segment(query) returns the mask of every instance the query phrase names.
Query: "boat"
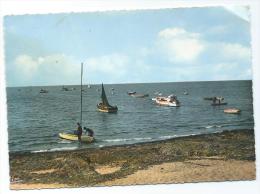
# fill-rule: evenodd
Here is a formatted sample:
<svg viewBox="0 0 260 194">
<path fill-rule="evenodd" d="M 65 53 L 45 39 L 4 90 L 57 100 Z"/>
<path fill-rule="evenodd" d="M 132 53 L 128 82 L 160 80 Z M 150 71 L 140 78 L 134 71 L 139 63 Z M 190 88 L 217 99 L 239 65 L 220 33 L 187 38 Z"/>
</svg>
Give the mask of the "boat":
<svg viewBox="0 0 260 194">
<path fill-rule="evenodd" d="M 91 87 L 91 85 L 86 86 L 90 89 Z"/>
<path fill-rule="evenodd" d="M 190 94 L 186 91 L 185 90 L 183 94 L 185 95 L 187 95 Z"/>
<path fill-rule="evenodd" d="M 78 136 L 74 134 L 68 133 L 59 133 L 59 136 L 60 138 L 72 141 L 78 141 Z M 94 137 L 91 137 L 87 135 L 82 135 L 81 138 L 81 142 L 88 143 L 90 143 L 94 141 Z"/>
<path fill-rule="evenodd" d="M 149 96 L 149 94 L 140 94 L 134 93 L 136 94 L 131 94 L 130 96 L 137 98 L 144 98 Z"/>
<path fill-rule="evenodd" d="M 62 139 L 64 139 L 72 141 L 78 141 L 78 135 L 71 133 L 59 133 L 59 137 Z M 83 62 L 81 65 L 81 88 L 80 92 L 81 90 L 80 96 L 81 94 L 80 103 L 80 108 L 81 106 L 80 113 L 80 124 L 82 127 L 82 90 L 83 92 L 82 88 L 82 84 L 83 68 Z M 81 138 L 81 142 L 87 143 L 91 143 L 95 140 L 94 137 L 93 137 L 86 135 L 82 135 Z"/>
<path fill-rule="evenodd" d="M 242 111 L 240 109 L 234 108 L 226 108 L 225 110 L 224 108 L 224 113 L 234 114 L 238 114 Z"/>
<path fill-rule="evenodd" d="M 48 90 L 42 89 L 41 89 L 39 93 L 48 93 Z"/>
<path fill-rule="evenodd" d="M 169 97 L 163 97 L 159 96 L 155 98 L 151 99 L 153 100 L 157 103 L 156 104 L 163 106 L 167 106 L 176 107 L 180 106 L 180 103 L 176 96 L 172 94 L 172 95 L 167 96 Z"/>
<path fill-rule="evenodd" d="M 69 89 L 63 86 L 62 89 L 62 91 L 69 91 Z"/>
<path fill-rule="evenodd" d="M 132 95 L 137 93 L 135 91 L 131 91 L 126 93 L 129 95 Z"/>
<path fill-rule="evenodd" d="M 224 98 L 222 97 L 213 97 L 213 100 L 211 101 L 213 101 L 211 105 L 214 106 L 227 105 L 227 102 L 224 102 Z"/>
<path fill-rule="evenodd" d="M 112 106 L 110 105 L 106 96 L 105 91 L 103 84 L 102 82 L 102 86 L 101 99 L 103 101 L 98 104 L 97 105 L 98 111 L 102 112 L 111 113 L 116 113 L 118 111 L 118 107 L 116 106 Z"/>
<path fill-rule="evenodd" d="M 133 97 L 140 98 L 148 97 L 150 95 L 148 94 L 138 94 L 138 93 L 134 91 L 129 91 L 131 92 L 127 92 L 128 95 Z"/>
</svg>

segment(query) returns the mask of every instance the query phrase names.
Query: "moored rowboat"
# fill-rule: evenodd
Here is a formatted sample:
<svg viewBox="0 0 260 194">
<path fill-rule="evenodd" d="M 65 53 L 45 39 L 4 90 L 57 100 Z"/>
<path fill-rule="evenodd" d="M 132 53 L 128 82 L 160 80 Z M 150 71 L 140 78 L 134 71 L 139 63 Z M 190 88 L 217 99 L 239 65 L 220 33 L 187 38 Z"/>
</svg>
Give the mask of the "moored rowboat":
<svg viewBox="0 0 260 194">
<path fill-rule="evenodd" d="M 224 109 L 225 114 L 226 113 L 233 114 L 238 114 L 242 111 L 240 109 L 234 108 L 226 108 L 228 109 Z"/>
</svg>

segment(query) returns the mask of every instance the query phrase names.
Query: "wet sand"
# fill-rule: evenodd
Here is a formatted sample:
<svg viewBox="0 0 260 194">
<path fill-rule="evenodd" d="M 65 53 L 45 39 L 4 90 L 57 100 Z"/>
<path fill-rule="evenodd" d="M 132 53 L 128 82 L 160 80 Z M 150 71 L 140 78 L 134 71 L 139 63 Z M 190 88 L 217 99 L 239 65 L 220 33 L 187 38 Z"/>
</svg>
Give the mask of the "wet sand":
<svg viewBox="0 0 260 194">
<path fill-rule="evenodd" d="M 10 159 L 11 189 L 28 189 L 51 188 L 76 187 L 121 185 L 142 184 L 175 183 L 217 181 L 254 180 L 256 175 L 255 168 L 254 130 L 235 130 L 220 133 L 183 137 L 161 141 L 129 145 L 87 149 L 71 151 L 50 152 L 42 153 L 10 153 Z"/>
</svg>

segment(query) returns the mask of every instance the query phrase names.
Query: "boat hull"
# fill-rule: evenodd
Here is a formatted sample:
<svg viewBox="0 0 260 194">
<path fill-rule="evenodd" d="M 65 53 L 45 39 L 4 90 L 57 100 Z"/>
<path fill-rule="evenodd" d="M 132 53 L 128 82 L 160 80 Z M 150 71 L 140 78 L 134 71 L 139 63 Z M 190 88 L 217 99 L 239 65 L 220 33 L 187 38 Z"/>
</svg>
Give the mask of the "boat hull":
<svg viewBox="0 0 260 194">
<path fill-rule="evenodd" d="M 168 101 L 155 99 L 156 104 L 160 105 L 161 106 L 167 106 L 174 107 L 178 107 L 181 105 L 179 103 L 175 102 L 170 102 Z"/>
<path fill-rule="evenodd" d="M 180 105 L 175 103 L 166 103 L 160 102 L 156 102 L 158 105 L 163 106 L 177 107 L 181 106 Z"/>
<path fill-rule="evenodd" d="M 78 136 L 73 134 L 67 133 L 59 133 L 59 136 L 60 138 L 72 141 L 78 141 Z M 90 143 L 94 141 L 94 137 L 91 137 L 86 135 L 82 135 L 81 137 L 81 141 L 86 143 Z"/>
<path fill-rule="evenodd" d="M 118 110 L 117 106 L 110 106 L 112 107 L 103 106 L 99 104 L 97 106 L 98 111 L 108 113 L 116 113 Z"/>
<path fill-rule="evenodd" d="M 225 102 L 221 103 L 213 103 L 210 105 L 214 106 L 227 105 L 227 103 L 223 103 Z"/>
<path fill-rule="evenodd" d="M 224 109 L 224 113 L 233 114 L 240 114 L 241 110 L 240 109 L 232 108 L 227 108 L 229 109 Z"/>
<path fill-rule="evenodd" d="M 130 96 L 137 98 L 144 98 L 149 96 L 149 94 L 131 94 Z"/>
</svg>

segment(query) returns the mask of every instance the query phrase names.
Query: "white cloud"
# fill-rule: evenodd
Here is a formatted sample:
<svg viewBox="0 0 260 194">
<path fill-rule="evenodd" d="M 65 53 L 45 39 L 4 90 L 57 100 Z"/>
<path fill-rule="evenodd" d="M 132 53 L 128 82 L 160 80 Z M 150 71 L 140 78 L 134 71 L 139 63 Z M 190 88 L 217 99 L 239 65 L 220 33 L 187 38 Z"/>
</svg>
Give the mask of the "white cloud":
<svg viewBox="0 0 260 194">
<path fill-rule="evenodd" d="M 69 83 L 73 82 L 73 79 L 79 75 L 80 69 L 80 64 L 76 65 L 72 58 L 63 54 L 57 54 L 45 56 L 33 57 L 29 55 L 28 55 L 23 54 L 16 57 L 15 61 L 17 76 L 21 77 L 24 80 L 30 81 L 35 80 L 39 80 L 44 77 L 46 83 L 56 84 Z"/>
<path fill-rule="evenodd" d="M 242 64 L 237 62 L 222 62 L 224 63 L 215 64 L 211 64 L 212 68 L 208 71 L 208 74 L 211 74 L 214 81 L 215 80 L 238 80 L 251 79 L 252 75 L 251 68 Z"/>
<path fill-rule="evenodd" d="M 239 60 L 238 59 L 246 60 L 250 60 L 251 55 L 251 51 L 250 48 L 244 46 L 240 44 L 223 43 L 219 43 L 221 44 L 218 44 L 219 48 L 219 51 L 224 58 Z"/>
<path fill-rule="evenodd" d="M 116 76 L 121 76 L 125 74 L 126 72 L 126 68 L 127 68 L 129 64 L 129 60 L 128 56 L 120 54 L 113 54 L 109 55 L 105 55 L 97 57 L 89 58 L 86 61 L 86 63 L 88 71 L 96 74 L 101 73 L 106 73 L 111 74 L 111 77 Z"/>
<path fill-rule="evenodd" d="M 38 68 L 38 64 L 37 60 L 33 59 L 31 56 L 27 55 L 19 55 L 15 60 L 15 64 L 19 72 L 25 74 L 27 76 L 31 76 L 36 72 Z"/>
<path fill-rule="evenodd" d="M 228 73 L 228 72 L 236 69 L 237 67 L 238 69 L 238 64 L 236 63 L 221 63 L 214 65 L 214 66 L 213 70 L 217 72 L 223 72 L 223 71 Z"/>
<path fill-rule="evenodd" d="M 168 28 L 159 32 L 158 36 L 159 40 L 159 48 L 162 52 L 166 54 L 168 58 L 171 62 L 191 62 L 197 59 L 200 54 L 202 53 L 206 46 L 202 40 L 201 41 L 200 36 L 198 33 L 194 33 L 188 32 L 185 30 L 181 28 Z"/>
</svg>

